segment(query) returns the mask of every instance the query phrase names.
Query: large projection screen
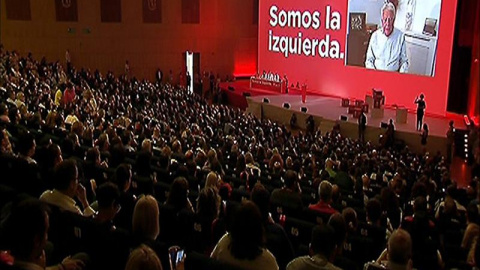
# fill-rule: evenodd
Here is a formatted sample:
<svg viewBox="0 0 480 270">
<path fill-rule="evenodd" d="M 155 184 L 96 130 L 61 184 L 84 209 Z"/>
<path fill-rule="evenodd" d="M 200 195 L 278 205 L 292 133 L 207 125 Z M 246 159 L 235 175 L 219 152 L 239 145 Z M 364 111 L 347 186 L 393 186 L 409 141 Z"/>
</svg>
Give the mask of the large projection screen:
<svg viewBox="0 0 480 270">
<path fill-rule="evenodd" d="M 385 10 L 385 0 L 308 0 L 297 1 L 289 0 L 261 0 L 259 9 L 258 62 L 258 71 L 261 75 L 263 71 L 287 75 L 289 84 L 307 84 L 309 93 L 316 93 L 331 96 L 363 99 L 374 88 L 383 90 L 388 104 L 415 108 L 414 99 L 422 92 L 425 96 L 428 114 L 446 115 L 446 106 L 457 0 L 405 0 L 391 1 L 395 12 L 390 9 Z"/>
</svg>

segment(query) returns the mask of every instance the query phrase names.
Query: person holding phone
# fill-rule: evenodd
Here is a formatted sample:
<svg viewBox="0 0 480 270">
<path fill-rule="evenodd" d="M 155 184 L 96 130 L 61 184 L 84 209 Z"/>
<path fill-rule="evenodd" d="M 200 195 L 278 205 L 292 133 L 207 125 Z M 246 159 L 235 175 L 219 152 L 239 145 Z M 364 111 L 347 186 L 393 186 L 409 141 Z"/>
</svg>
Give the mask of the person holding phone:
<svg viewBox="0 0 480 270">
<path fill-rule="evenodd" d="M 169 255 L 170 269 L 173 270 L 183 270 L 184 268 L 184 263 L 186 255 L 183 249 L 178 246 L 173 246 L 168 249 Z"/>
</svg>

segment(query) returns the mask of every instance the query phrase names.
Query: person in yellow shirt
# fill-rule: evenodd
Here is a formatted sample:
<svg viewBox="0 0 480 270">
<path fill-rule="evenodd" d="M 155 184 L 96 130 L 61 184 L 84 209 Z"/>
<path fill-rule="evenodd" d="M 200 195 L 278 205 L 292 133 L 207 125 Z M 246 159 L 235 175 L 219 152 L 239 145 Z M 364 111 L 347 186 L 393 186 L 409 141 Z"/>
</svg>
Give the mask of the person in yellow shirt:
<svg viewBox="0 0 480 270">
<path fill-rule="evenodd" d="M 55 104 L 56 106 L 60 106 L 62 103 L 63 98 L 63 94 L 60 88 L 58 89 L 57 90 L 55 94 Z"/>
</svg>

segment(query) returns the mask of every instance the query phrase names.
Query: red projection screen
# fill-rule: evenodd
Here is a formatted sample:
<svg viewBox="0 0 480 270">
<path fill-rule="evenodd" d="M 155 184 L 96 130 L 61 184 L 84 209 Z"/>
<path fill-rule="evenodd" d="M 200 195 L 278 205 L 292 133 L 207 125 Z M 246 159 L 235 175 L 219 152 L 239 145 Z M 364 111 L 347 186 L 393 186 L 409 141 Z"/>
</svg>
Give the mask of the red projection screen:
<svg viewBox="0 0 480 270">
<path fill-rule="evenodd" d="M 457 0 L 405 0 L 391 1 L 395 9 L 394 19 L 383 9 L 385 0 L 304 0 L 300 1 L 286 0 L 261 0 L 259 10 L 258 61 L 258 72 L 272 72 L 287 76 L 290 85 L 307 84 L 308 92 L 331 96 L 363 99 L 374 88 L 383 89 L 387 104 L 415 108 L 414 100 L 420 93 L 424 93 L 427 105 L 426 113 L 444 116 L 446 112 L 446 106 Z M 388 37 L 398 35 L 399 44 L 391 43 L 380 40 L 388 27 L 385 23 L 393 22 L 393 33 Z M 407 66 L 388 63 L 396 56 L 391 52 L 403 49 L 403 60 L 409 62 Z M 388 49 L 379 53 L 373 49 L 369 56 L 370 42 L 378 42 L 375 46 Z M 368 63 L 367 59 L 373 55 L 380 60 Z M 375 34 L 380 39 L 372 41 Z"/>
</svg>

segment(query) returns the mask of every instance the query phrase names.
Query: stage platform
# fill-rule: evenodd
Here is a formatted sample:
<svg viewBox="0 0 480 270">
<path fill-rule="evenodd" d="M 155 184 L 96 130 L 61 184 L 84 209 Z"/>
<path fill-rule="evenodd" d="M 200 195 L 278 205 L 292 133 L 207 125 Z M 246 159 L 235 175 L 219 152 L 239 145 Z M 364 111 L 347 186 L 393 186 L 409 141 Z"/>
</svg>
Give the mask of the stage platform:
<svg viewBox="0 0 480 270">
<path fill-rule="evenodd" d="M 316 128 L 320 128 L 324 132 L 331 131 L 336 122 L 340 123 L 341 133 L 345 137 L 358 138 L 358 130 L 357 119 L 348 113 L 348 108 L 341 106 L 341 98 L 324 96 L 307 93 L 306 103 L 302 103 L 300 91 L 296 90 L 291 91 L 287 94 L 274 93 L 258 89 L 249 89 L 249 81 L 239 81 L 237 82 L 225 83 L 221 85 L 222 90 L 228 99 L 229 104 L 244 109 L 247 113 L 251 113 L 260 118 L 264 117 L 288 125 L 291 117 L 295 112 L 297 119 L 297 124 L 301 129 L 305 129 L 305 120 L 310 115 L 314 116 Z M 408 147 L 415 151 L 420 152 L 425 150 L 421 143 L 421 132 L 415 130 L 416 115 L 414 111 L 408 111 L 406 123 L 396 123 L 396 109 L 387 106 L 384 110 L 383 118 L 372 118 L 371 110 L 367 115 L 367 128 L 365 134 L 365 139 L 378 144 L 380 135 L 385 133 L 386 129 L 381 128 L 381 122 L 388 123 L 389 119 L 393 119 L 396 131 L 395 138 L 404 141 Z M 427 114 L 423 121 L 429 125 L 429 136 L 427 141 L 426 150 L 433 154 L 439 151 L 446 155 L 446 135 L 449 121 L 454 120 L 456 129 L 466 129 L 462 115 L 450 114 L 446 117 Z M 341 115 L 348 116 L 346 121 L 339 120 Z M 291 104 L 289 109 L 283 107 L 284 102 Z M 305 113 L 301 111 L 302 106 L 308 109 Z M 264 98 L 268 99 L 268 103 L 264 102 Z"/>
</svg>

